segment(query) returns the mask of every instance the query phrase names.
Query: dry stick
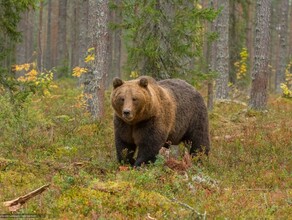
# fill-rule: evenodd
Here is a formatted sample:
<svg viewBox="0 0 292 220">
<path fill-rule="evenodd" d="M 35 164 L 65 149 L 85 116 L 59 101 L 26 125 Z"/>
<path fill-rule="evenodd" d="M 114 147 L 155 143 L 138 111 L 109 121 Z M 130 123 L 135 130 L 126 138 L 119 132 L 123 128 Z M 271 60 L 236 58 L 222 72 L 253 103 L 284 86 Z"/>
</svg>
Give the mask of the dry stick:
<svg viewBox="0 0 292 220">
<path fill-rule="evenodd" d="M 206 219 L 206 216 L 207 214 L 205 210 L 204 214 L 201 213 L 197 211 L 192 207 L 185 203 L 179 201 L 174 197 L 170 199 L 171 201 L 175 202 L 180 205 L 191 210 L 199 216 L 203 217 L 204 220 Z"/>
<path fill-rule="evenodd" d="M 251 189 L 253 188 L 248 188 L 244 189 L 237 189 L 233 190 L 236 192 L 237 191 L 273 191 L 271 189 L 257 188 Z M 230 190 L 228 189 L 223 189 L 226 190 Z"/>
<path fill-rule="evenodd" d="M 28 201 L 30 199 L 34 197 L 39 194 L 40 194 L 47 189 L 50 185 L 51 184 L 47 184 L 43 186 L 23 196 L 21 196 L 13 200 L 4 202 L 4 206 L 9 207 L 9 208 L 12 212 L 13 210 L 15 211 L 19 209 L 21 205 L 22 205 Z"/>
</svg>

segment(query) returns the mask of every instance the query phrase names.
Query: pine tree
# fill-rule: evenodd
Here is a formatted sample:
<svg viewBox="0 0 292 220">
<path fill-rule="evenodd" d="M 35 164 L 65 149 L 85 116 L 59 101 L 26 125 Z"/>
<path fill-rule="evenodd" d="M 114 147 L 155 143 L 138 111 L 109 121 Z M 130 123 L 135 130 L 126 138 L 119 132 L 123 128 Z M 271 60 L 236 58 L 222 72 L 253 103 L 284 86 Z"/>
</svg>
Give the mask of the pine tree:
<svg viewBox="0 0 292 220">
<path fill-rule="evenodd" d="M 269 28 L 270 22 L 271 4 L 271 0 L 257 0 L 256 5 L 256 18 L 255 37 L 254 35 L 255 41 L 255 48 L 254 65 L 252 71 L 252 85 L 249 104 L 250 108 L 258 110 L 262 110 L 266 109 L 268 97 L 268 73 L 269 53 L 270 37 Z"/>
<path fill-rule="evenodd" d="M 222 8 L 221 12 L 218 16 L 216 24 L 216 30 L 218 33 L 218 38 L 216 44 L 216 59 L 215 70 L 218 74 L 218 76 L 216 80 L 216 99 L 227 99 L 228 97 L 228 92 L 229 70 L 229 0 L 218 0 L 218 8 Z"/>
<path fill-rule="evenodd" d="M 188 0 L 183 1 L 179 0 L 166 1 L 154 0 L 145 1 L 135 0 L 125 0 L 122 5 L 123 11 L 123 22 L 122 26 L 126 31 L 126 36 L 128 55 L 127 70 L 136 72 L 140 75 L 150 75 L 158 79 L 179 76 L 185 76 L 194 73 L 194 64 L 195 58 L 200 56 L 202 51 L 204 28 L 202 21 L 206 20 L 211 21 L 216 17 L 217 13 L 212 8 L 203 8 L 198 4 L 194 4 L 194 1 Z"/>
</svg>

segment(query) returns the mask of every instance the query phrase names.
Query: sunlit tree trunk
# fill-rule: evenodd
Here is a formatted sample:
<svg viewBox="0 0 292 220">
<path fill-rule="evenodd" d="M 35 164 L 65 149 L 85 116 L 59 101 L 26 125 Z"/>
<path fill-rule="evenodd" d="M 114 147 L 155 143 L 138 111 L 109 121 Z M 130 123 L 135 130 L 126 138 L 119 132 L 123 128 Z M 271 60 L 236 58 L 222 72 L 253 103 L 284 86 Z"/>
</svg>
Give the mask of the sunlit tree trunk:
<svg viewBox="0 0 292 220">
<path fill-rule="evenodd" d="M 256 5 L 256 13 L 255 42 L 255 48 L 254 65 L 252 71 L 252 85 L 250 97 L 249 107 L 253 109 L 259 110 L 263 110 L 267 108 L 268 92 L 268 70 L 269 56 L 270 34 L 269 27 L 270 23 L 271 5 L 271 0 L 257 0 Z"/>
<path fill-rule="evenodd" d="M 216 29 L 219 35 L 217 40 L 216 47 L 217 52 L 216 53 L 216 62 L 215 69 L 218 74 L 219 74 L 216 80 L 216 99 L 227 99 L 228 97 L 228 91 L 229 69 L 229 0 L 218 0 L 218 8 L 222 8 L 222 10 L 217 19 Z"/>
<path fill-rule="evenodd" d="M 109 67 L 109 33 L 108 29 L 109 15 L 108 0 L 89 0 L 89 26 L 88 30 L 90 47 L 93 47 L 95 52 L 95 59 L 89 73 L 87 74 L 87 78 L 85 82 L 85 95 L 88 101 L 89 109 L 92 114 L 93 118 L 97 119 L 101 119 L 104 115 L 104 103 L 105 81 L 108 75 Z"/>
<path fill-rule="evenodd" d="M 285 80 L 285 72 L 286 66 L 288 62 L 288 28 L 288 24 L 289 0 L 281 0 L 280 17 L 279 33 L 280 33 L 279 62 L 279 64 L 276 73 L 276 83 L 275 88 L 276 86 L 276 92 L 279 93 L 281 92 L 280 84 L 284 82 Z"/>
</svg>

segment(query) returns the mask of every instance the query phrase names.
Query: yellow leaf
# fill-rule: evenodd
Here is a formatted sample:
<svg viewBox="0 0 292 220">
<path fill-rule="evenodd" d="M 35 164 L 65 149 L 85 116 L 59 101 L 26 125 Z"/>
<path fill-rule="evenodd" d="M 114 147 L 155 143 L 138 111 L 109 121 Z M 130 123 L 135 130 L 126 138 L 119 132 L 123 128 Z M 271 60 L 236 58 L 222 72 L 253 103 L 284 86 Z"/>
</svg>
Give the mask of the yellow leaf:
<svg viewBox="0 0 292 220">
<path fill-rule="evenodd" d="M 72 75 L 76 77 L 79 77 L 83 74 L 89 71 L 88 70 L 87 68 L 75 67 L 73 70 L 73 74 Z"/>
<path fill-rule="evenodd" d="M 92 47 L 90 48 L 86 51 L 90 52 L 94 50 L 96 48 Z"/>
<path fill-rule="evenodd" d="M 91 61 L 94 61 L 95 59 L 95 55 L 93 54 L 89 54 L 85 59 L 86 64 L 87 63 Z"/>
<path fill-rule="evenodd" d="M 137 71 L 131 71 L 130 76 L 132 78 L 138 78 L 139 75 Z"/>
</svg>

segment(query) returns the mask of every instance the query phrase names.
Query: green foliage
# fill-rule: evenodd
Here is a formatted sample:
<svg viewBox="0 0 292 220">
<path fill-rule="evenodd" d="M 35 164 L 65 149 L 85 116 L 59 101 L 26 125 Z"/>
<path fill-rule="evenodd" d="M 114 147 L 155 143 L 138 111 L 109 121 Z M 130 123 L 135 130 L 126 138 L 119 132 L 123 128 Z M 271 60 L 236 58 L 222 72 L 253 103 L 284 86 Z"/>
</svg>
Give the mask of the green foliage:
<svg viewBox="0 0 292 220">
<path fill-rule="evenodd" d="M 24 64 L 14 65 L 13 68 L 14 72 L 22 71 L 24 75 L 16 78 L 5 71 L 4 69 L 0 70 L 2 76 L 0 79 L 0 94 L 2 93 L 9 94 L 10 100 L 16 107 L 21 107 L 27 100 L 31 95 L 38 94 L 44 96 L 50 96 L 50 91 L 56 87 L 53 82 L 53 71 L 39 72 L 37 69 L 35 63 L 26 63 Z"/>
<path fill-rule="evenodd" d="M 129 72 L 135 71 L 142 75 L 150 75 L 156 78 L 167 78 L 175 76 L 179 74 L 184 75 L 194 73 L 193 63 L 195 62 L 195 58 L 201 56 L 203 37 L 206 31 L 204 28 L 204 21 L 211 21 L 217 16 L 217 12 L 210 8 L 202 9 L 201 5 L 196 1 L 188 1 L 174 0 L 166 2 L 162 2 L 154 0 L 148 1 L 138 1 L 128 0 L 123 2 L 122 8 L 123 10 L 123 22 L 120 26 L 125 29 L 128 54 L 128 63 L 127 68 Z"/>
<path fill-rule="evenodd" d="M 285 83 L 282 83 L 281 85 L 282 93 L 283 97 L 290 99 L 292 99 L 292 58 L 291 60 L 287 66 L 285 70 Z"/>
<path fill-rule="evenodd" d="M 30 8 L 35 8 L 38 1 L 40 0 L 0 0 L 0 55 L 0 61 L 3 59 L 12 48 L 7 47 L 9 44 L 9 46 L 13 45 L 14 42 L 19 42 L 21 39 L 21 33 L 17 30 L 17 26 L 21 18 L 21 14 L 26 10 Z"/>
</svg>

